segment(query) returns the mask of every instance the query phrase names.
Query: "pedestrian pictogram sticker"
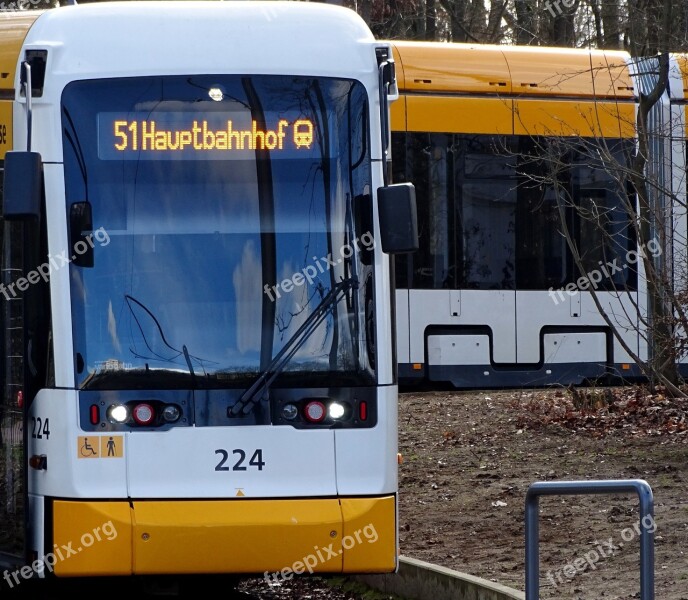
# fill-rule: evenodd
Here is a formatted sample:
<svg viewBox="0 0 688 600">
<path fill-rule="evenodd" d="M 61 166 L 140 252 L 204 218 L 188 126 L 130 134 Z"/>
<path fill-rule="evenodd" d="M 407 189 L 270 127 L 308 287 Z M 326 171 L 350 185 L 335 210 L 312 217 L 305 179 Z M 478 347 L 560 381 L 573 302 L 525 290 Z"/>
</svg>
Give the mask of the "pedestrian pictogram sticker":
<svg viewBox="0 0 688 600">
<path fill-rule="evenodd" d="M 123 435 L 114 435 L 98 436 L 92 435 L 90 436 L 79 436 L 77 442 L 77 454 L 78 458 L 119 458 L 123 457 Z"/>
<path fill-rule="evenodd" d="M 100 454 L 102 458 L 119 458 L 123 456 L 123 436 L 119 435 L 113 435 L 111 436 L 104 436 L 100 437 Z"/>
</svg>

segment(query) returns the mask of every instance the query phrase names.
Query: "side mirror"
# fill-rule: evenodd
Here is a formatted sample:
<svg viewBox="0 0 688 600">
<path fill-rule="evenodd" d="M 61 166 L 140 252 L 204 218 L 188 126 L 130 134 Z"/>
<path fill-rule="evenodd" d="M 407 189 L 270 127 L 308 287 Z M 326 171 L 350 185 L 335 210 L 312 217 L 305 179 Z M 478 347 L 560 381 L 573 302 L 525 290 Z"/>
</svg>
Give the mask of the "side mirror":
<svg viewBox="0 0 688 600">
<path fill-rule="evenodd" d="M 412 183 L 400 183 L 378 188 L 378 209 L 380 222 L 381 244 L 383 252 L 391 254 L 415 252 L 419 247 L 415 189 Z"/>
<path fill-rule="evenodd" d="M 6 220 L 18 220 L 30 218 L 39 218 L 41 210 L 42 190 L 42 161 L 39 153 L 23 151 L 11 151 L 6 153 L 4 167 L 3 215 Z"/>
</svg>

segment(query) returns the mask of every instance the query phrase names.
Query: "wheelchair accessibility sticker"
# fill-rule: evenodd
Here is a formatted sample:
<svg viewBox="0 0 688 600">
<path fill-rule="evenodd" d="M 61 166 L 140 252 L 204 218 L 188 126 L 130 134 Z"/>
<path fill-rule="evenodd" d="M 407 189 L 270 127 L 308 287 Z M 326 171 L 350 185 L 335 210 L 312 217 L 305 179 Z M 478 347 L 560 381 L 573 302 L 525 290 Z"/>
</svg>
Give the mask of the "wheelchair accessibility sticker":
<svg viewBox="0 0 688 600">
<path fill-rule="evenodd" d="M 90 436 L 79 436 L 77 444 L 77 458 L 119 458 L 123 457 L 123 435 L 114 435 L 98 436 L 92 435 Z"/>
</svg>

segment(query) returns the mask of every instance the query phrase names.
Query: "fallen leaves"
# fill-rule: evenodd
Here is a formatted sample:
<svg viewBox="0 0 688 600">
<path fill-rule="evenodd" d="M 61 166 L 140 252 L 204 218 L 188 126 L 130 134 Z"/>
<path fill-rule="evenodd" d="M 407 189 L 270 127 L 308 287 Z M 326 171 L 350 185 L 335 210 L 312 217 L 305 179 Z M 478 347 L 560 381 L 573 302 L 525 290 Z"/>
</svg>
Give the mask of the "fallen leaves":
<svg viewBox="0 0 688 600">
<path fill-rule="evenodd" d="M 656 436 L 671 435 L 684 436 L 683 441 L 688 441 L 688 398 L 669 398 L 660 391 L 653 393 L 639 386 L 625 388 L 583 389 L 567 388 L 566 392 L 532 394 L 527 398 L 517 397 L 510 406 L 518 412 L 516 423 L 520 430 L 527 428 L 534 429 L 555 425 L 597 437 L 606 435 L 613 431 L 624 430 L 635 436 Z"/>
<path fill-rule="evenodd" d="M 646 389 L 633 387 L 606 391 L 578 387 L 576 403 L 566 388 L 504 390 L 447 393 L 443 391 L 401 394 L 399 409 L 399 449 L 408 459 L 399 467 L 400 546 L 403 554 L 523 589 L 524 498 L 529 485 L 536 480 L 645 478 L 656 492 L 656 517 L 663 541 L 656 534 L 657 584 L 664 600 L 687 600 L 684 573 L 688 573 L 686 491 L 688 468 L 685 428 L 686 402 L 672 399 L 660 390 L 653 395 Z M 588 551 L 587 539 L 606 539 L 636 520 L 635 498 L 549 498 L 542 501 L 541 565 L 556 569 Z M 541 597 L 595 600 L 608 597 L 629 598 L 637 584 L 637 552 L 630 551 L 597 568 L 594 581 L 576 581 L 582 591 L 543 588 Z"/>
</svg>

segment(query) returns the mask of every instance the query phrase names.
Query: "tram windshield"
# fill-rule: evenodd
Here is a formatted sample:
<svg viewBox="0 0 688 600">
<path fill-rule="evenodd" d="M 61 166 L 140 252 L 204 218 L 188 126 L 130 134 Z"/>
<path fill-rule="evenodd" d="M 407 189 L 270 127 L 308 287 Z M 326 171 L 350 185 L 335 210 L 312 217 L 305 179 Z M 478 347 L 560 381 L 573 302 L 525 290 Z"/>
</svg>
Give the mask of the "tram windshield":
<svg viewBox="0 0 688 600">
<path fill-rule="evenodd" d="M 70 273 L 76 384 L 81 389 L 221 388 L 246 386 L 269 367 L 286 344 L 288 356 L 274 383 L 285 385 L 369 385 L 374 382 L 373 236 L 370 199 L 371 175 L 367 96 L 363 85 L 353 80 L 287 76 L 229 76 L 194 75 L 79 81 L 67 85 L 61 101 L 67 214 L 71 248 Z"/>
</svg>

